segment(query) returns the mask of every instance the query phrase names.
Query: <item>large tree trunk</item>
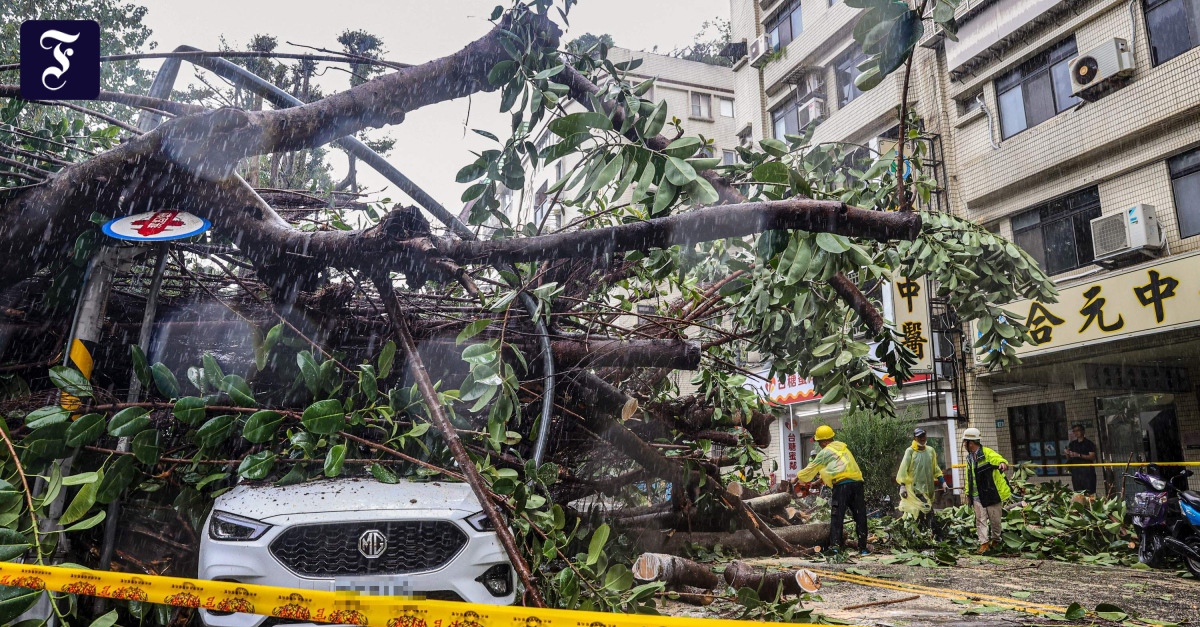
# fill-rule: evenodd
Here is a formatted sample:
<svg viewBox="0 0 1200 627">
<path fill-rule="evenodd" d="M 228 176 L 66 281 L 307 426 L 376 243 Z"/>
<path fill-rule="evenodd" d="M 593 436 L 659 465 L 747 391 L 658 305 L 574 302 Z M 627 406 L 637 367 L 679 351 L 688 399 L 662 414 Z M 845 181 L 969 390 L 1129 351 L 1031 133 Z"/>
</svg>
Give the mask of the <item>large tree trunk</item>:
<svg viewBox="0 0 1200 627">
<path fill-rule="evenodd" d="M 699 532 L 691 533 L 677 532 L 670 534 L 643 533 L 639 539 L 641 549 L 651 552 L 674 554 L 681 554 L 693 543 L 710 549 L 718 544 L 733 549 L 746 556 L 771 554 L 771 548 L 766 546 L 748 530 L 743 529 L 732 533 L 724 532 Z M 773 528 L 772 531 L 782 539 L 793 545 L 803 547 L 824 547 L 829 539 L 829 523 L 811 523 L 789 527 Z"/>
<path fill-rule="evenodd" d="M 635 579 L 644 582 L 663 582 L 671 586 L 689 586 L 707 590 L 715 588 L 720 584 L 720 579 L 709 567 L 687 559 L 673 555 L 654 553 L 645 553 L 637 558 L 632 569 Z"/>
<path fill-rule="evenodd" d="M 782 595 L 797 595 L 815 592 L 819 587 L 819 579 L 809 570 L 769 571 L 755 567 L 740 561 L 734 561 L 727 566 L 723 574 L 724 579 L 729 586 L 735 589 L 750 588 L 758 592 L 760 597 L 773 598 L 776 592 L 780 591 Z"/>
</svg>

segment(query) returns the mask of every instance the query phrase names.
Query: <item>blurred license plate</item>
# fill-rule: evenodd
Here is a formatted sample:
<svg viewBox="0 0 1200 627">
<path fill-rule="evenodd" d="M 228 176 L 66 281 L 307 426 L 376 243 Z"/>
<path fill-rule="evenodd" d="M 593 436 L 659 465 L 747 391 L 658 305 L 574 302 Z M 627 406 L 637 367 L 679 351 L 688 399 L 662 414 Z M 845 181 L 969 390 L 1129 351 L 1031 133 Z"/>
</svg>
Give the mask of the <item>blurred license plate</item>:
<svg viewBox="0 0 1200 627">
<path fill-rule="evenodd" d="M 377 596 L 413 596 L 412 587 L 407 580 L 395 578 L 359 578 L 351 580 L 336 580 L 334 584 L 334 592 L 353 592 L 364 595 Z"/>
</svg>

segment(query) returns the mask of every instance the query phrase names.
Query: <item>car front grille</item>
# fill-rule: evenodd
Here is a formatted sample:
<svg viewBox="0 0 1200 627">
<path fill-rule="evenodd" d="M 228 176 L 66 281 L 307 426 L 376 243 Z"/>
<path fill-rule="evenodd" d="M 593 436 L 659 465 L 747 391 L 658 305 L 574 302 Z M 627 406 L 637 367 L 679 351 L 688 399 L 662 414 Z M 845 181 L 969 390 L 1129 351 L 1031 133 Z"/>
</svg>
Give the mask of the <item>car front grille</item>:
<svg viewBox="0 0 1200 627">
<path fill-rule="evenodd" d="M 466 544 L 467 536 L 453 523 L 446 521 L 380 521 L 373 522 L 303 525 L 290 528 L 281 533 L 270 545 L 270 552 L 288 569 L 301 576 L 320 577 L 375 574 L 400 574 L 434 570 L 450 562 Z M 359 541 L 363 534 L 376 529 L 386 538 L 386 547 L 377 558 L 369 558 L 359 551 Z"/>
</svg>

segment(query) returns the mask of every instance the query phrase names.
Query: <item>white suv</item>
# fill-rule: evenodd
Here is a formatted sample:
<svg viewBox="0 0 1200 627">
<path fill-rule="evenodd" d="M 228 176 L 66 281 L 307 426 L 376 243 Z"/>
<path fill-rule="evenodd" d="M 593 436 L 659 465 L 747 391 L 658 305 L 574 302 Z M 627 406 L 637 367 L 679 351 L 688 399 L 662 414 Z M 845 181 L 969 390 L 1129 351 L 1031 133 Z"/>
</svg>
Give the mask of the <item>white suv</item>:
<svg viewBox="0 0 1200 627">
<path fill-rule="evenodd" d="M 217 498 L 202 532 L 198 578 L 312 590 L 356 590 L 367 594 L 418 595 L 433 599 L 509 605 L 516 599 L 512 567 L 479 503 L 467 484 L 436 482 L 387 484 L 370 479 L 335 479 L 284 486 L 241 484 Z M 202 621 L 210 627 L 257 627 L 294 622 L 250 614 L 201 610 Z"/>
</svg>

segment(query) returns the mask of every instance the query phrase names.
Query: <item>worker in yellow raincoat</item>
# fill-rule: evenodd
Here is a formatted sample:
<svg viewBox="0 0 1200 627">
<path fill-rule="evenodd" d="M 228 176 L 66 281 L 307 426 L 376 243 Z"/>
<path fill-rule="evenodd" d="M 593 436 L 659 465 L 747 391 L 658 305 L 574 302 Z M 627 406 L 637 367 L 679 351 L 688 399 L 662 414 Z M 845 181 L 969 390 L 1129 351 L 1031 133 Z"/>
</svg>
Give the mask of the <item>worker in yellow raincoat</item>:
<svg viewBox="0 0 1200 627">
<path fill-rule="evenodd" d="M 906 449 L 896 476 L 896 481 L 901 487 L 901 501 L 899 507 L 904 513 L 912 515 L 917 518 L 920 527 L 938 534 L 938 530 L 934 528 L 933 504 L 936 490 L 942 489 L 944 478 L 935 450 L 927 445 L 928 436 L 922 428 L 915 428 L 912 445 Z"/>
<path fill-rule="evenodd" d="M 843 536 L 844 517 L 848 509 L 853 514 L 858 538 L 858 548 L 863 555 L 869 554 L 867 539 L 868 535 L 863 477 L 854 457 L 845 444 L 834 440 L 835 434 L 831 427 L 823 425 L 817 428 L 814 437 L 821 449 L 808 465 L 797 474 L 796 482 L 809 482 L 819 474 L 824 484 L 832 488 L 830 537 L 827 548 L 833 550 L 841 549 L 844 545 Z"/>
</svg>

